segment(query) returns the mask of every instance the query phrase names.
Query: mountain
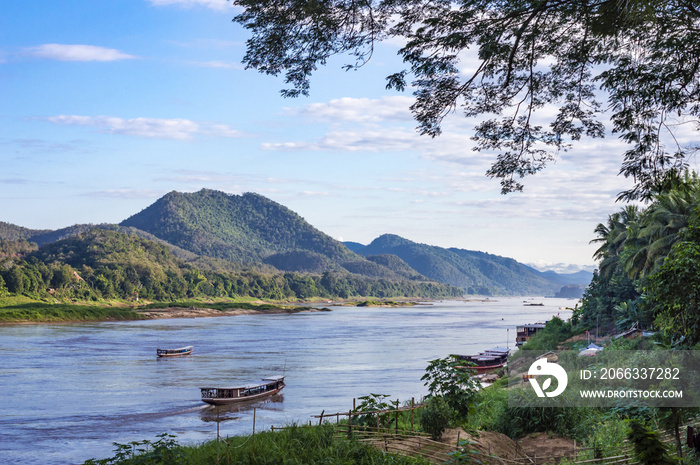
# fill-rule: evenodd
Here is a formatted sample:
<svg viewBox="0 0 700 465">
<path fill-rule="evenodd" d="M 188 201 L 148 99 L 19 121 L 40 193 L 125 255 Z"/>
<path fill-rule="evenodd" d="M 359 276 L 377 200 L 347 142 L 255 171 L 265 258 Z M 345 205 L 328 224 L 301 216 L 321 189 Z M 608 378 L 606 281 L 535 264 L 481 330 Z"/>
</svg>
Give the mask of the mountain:
<svg viewBox="0 0 700 465">
<path fill-rule="evenodd" d="M 503 294 L 510 295 L 528 295 L 537 294 L 552 295 L 569 282 L 559 275 L 539 272 L 510 258 L 474 251 L 456 248 L 446 248 L 416 243 L 396 235 L 385 234 L 363 247 L 354 246 L 356 252 L 366 256 L 381 254 L 395 255 L 417 272 L 422 275 L 440 282 L 463 288 L 467 293 L 491 295 Z M 583 279 L 580 275 L 573 279 Z"/>
<path fill-rule="evenodd" d="M 203 189 L 193 193 L 170 192 L 140 212 L 118 224 L 76 225 L 56 230 L 35 230 L 0 222 L 0 241 L 29 241 L 25 243 L 4 244 L 6 261 L 25 254 L 38 244 L 40 251 L 57 242 L 61 242 L 63 249 L 73 247 L 65 240 L 78 236 L 83 237 L 83 246 L 88 247 L 101 236 L 93 236 L 95 229 L 133 236 L 147 242 L 129 243 L 128 248 L 140 248 L 152 242 L 167 248 L 179 262 L 178 269 L 186 265 L 214 273 L 245 272 L 272 274 L 284 272 L 324 274 L 330 273 L 350 279 L 359 277 L 395 283 L 400 281 L 405 286 L 428 285 L 440 283 L 460 288 L 471 294 L 500 295 L 553 295 L 565 286 L 584 286 L 590 282 L 590 274 L 585 272 L 569 275 L 537 271 L 510 258 L 456 248 L 445 248 L 416 243 L 396 235 L 384 234 L 367 245 L 354 242 L 342 243 L 313 227 L 291 209 L 253 192 L 235 196 L 216 190 Z M 72 266 L 93 266 L 70 262 L 59 253 L 57 262 L 64 260 Z M 109 244 L 128 244 L 121 239 L 110 239 Z M 358 282 L 349 287 L 367 288 L 365 281 Z M 326 279 L 324 286 L 334 288 L 334 284 Z M 315 292 L 308 289 L 301 294 Z"/>
<path fill-rule="evenodd" d="M 218 191 L 204 189 L 194 193 L 170 192 L 142 211 L 121 222 L 121 226 L 132 227 L 150 233 L 163 240 L 197 254 L 246 263 L 269 262 L 285 263 L 285 257 L 276 255 L 294 251 L 309 251 L 324 257 L 332 264 L 359 258 L 344 246 L 311 226 L 291 210 L 258 194 L 231 195 Z"/>
<path fill-rule="evenodd" d="M 378 278 L 397 279 L 402 278 L 389 269 L 376 264 L 353 252 L 340 242 L 313 227 L 300 216 L 286 207 L 258 194 L 250 193 L 231 195 L 218 191 L 204 189 L 194 193 L 170 192 L 145 209 L 120 223 L 121 227 L 130 227 L 149 233 L 162 240 L 198 255 L 228 260 L 248 265 L 265 264 L 284 271 L 321 273 L 325 271 L 350 272 Z"/>
<path fill-rule="evenodd" d="M 593 273 L 589 271 L 583 270 L 573 273 L 559 273 L 549 270 L 551 271 L 537 272 L 547 279 L 562 286 L 572 285 L 587 286 L 591 281 L 593 277 Z"/>
</svg>

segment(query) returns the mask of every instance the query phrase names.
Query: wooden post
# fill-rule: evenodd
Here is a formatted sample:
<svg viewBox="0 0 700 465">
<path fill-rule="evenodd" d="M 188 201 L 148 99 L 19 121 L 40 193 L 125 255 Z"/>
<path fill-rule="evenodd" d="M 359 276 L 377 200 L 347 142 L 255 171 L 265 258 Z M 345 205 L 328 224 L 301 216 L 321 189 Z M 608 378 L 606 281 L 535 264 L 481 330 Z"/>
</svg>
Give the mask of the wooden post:
<svg viewBox="0 0 700 465">
<path fill-rule="evenodd" d="M 459 451 L 460 436 L 461 432 L 459 430 L 458 433 L 457 438 L 456 451 Z M 459 458 L 457 458 L 457 462 L 455 463 L 459 464 L 461 463 L 461 459 Z"/>
<path fill-rule="evenodd" d="M 350 436 L 352 433 L 352 413 L 353 412 L 349 411 L 348 416 L 348 435 Z"/>
<path fill-rule="evenodd" d="M 414 429 L 414 397 L 412 397 L 411 402 L 411 431 L 415 430 Z"/>
<path fill-rule="evenodd" d="M 256 408 L 254 408 L 253 423 L 252 443 L 252 450 L 254 453 L 255 445 L 255 432 L 256 414 Z"/>
<path fill-rule="evenodd" d="M 215 407 L 217 412 L 217 462 L 218 464 L 219 456 L 219 446 L 220 432 L 220 428 L 219 424 L 220 422 L 219 413 L 219 408 L 217 407 Z"/>
<path fill-rule="evenodd" d="M 326 410 L 323 410 L 320 416 L 319 423 L 320 426 L 322 423 L 325 411 Z"/>
<path fill-rule="evenodd" d="M 395 433 L 398 434 L 398 429 L 399 407 L 399 400 L 398 398 L 396 403 L 395 422 Z"/>
</svg>

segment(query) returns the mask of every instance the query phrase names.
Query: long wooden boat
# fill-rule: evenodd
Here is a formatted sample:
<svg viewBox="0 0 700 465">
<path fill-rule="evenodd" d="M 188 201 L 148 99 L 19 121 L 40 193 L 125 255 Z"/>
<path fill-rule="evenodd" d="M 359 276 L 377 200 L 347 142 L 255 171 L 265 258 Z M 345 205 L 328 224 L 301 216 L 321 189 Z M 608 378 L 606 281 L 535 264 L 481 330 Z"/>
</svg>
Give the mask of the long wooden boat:
<svg viewBox="0 0 700 465">
<path fill-rule="evenodd" d="M 475 355 L 453 355 L 453 357 L 463 362 L 468 363 L 463 368 L 475 371 L 479 374 L 490 372 L 502 367 L 506 365 L 509 353 L 509 349 L 496 347 L 485 351 Z"/>
<path fill-rule="evenodd" d="M 245 401 L 256 400 L 272 396 L 280 392 L 285 386 L 284 380 L 285 376 L 273 376 L 262 379 L 263 383 L 259 384 L 234 387 L 200 387 L 203 402 L 214 405 L 222 405 Z"/>
<path fill-rule="evenodd" d="M 179 356 L 190 355 L 193 351 L 193 346 L 188 346 L 174 349 L 157 349 L 157 357 L 174 357 Z"/>
</svg>

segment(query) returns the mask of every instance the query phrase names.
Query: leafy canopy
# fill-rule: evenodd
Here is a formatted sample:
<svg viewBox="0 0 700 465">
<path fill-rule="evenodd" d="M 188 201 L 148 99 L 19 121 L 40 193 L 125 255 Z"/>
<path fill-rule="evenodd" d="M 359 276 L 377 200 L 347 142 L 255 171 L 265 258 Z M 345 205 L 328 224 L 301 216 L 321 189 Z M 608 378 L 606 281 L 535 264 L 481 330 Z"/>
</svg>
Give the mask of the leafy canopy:
<svg viewBox="0 0 700 465">
<path fill-rule="evenodd" d="M 486 175 L 501 179 L 502 193 L 523 190 L 519 178 L 541 171 L 559 150 L 565 150 L 583 136 L 603 137 L 605 130 L 600 118 L 605 109 L 596 94 L 599 86 L 607 95 L 607 106 L 612 112 L 612 130 L 628 143 L 619 174 L 635 179 L 635 188 L 621 194 L 621 199 L 645 199 L 674 181 L 690 149 L 674 142 L 667 149 L 665 139 L 673 140 L 673 125 L 700 116 L 698 72 L 700 68 L 700 2 L 693 0 L 507 0 L 370 0 L 359 2 L 352 0 L 232 0 L 245 10 L 233 19 L 251 31 L 243 64 L 273 76 L 284 72 L 288 87 L 281 94 L 290 97 L 309 94 L 311 74 L 334 55 L 343 54 L 353 57 L 348 69 L 359 68 L 370 59 L 377 42 L 397 37 L 406 43 L 399 51 L 407 67 L 387 76 L 387 87 L 402 91 L 412 85 L 416 99 L 411 108 L 423 135 L 439 136 L 443 117 L 459 108 L 467 117 L 487 117 L 474 128 L 475 150 L 495 151 L 498 156 Z M 465 75 L 460 69 L 463 52 L 474 49 L 479 57 L 472 73 Z M 547 127 L 538 123 L 552 114 Z"/>
</svg>

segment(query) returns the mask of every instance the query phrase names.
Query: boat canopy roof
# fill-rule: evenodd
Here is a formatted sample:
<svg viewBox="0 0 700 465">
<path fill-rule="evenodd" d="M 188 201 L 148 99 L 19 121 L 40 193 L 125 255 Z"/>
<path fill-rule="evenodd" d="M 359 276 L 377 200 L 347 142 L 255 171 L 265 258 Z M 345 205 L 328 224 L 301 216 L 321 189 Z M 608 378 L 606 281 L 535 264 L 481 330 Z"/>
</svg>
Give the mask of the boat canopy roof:
<svg viewBox="0 0 700 465">
<path fill-rule="evenodd" d="M 543 323 L 535 323 L 533 324 L 528 324 L 518 325 L 519 328 L 526 328 L 533 329 L 535 328 L 540 329 L 545 328 L 546 325 Z"/>
<path fill-rule="evenodd" d="M 510 351 L 511 350 L 507 348 L 498 347 L 494 348 L 484 351 L 484 353 L 489 354 L 489 353 L 502 354 L 508 354 Z"/>
<path fill-rule="evenodd" d="M 262 386 L 283 380 L 286 376 L 269 376 L 271 377 L 262 378 L 263 383 L 249 384 L 230 387 L 222 386 L 224 387 L 200 387 L 200 389 L 217 389 L 221 390 L 244 389 L 250 389 Z"/>
</svg>

